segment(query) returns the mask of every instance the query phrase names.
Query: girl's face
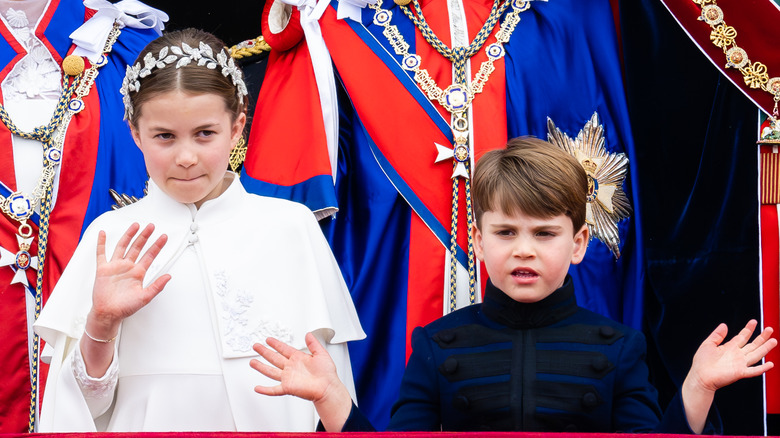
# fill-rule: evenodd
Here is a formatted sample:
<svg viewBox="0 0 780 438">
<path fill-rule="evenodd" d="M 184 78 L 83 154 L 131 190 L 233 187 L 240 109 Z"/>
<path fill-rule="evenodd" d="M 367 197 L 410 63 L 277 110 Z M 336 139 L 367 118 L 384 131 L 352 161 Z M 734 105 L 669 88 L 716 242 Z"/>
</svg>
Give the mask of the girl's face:
<svg viewBox="0 0 780 438">
<path fill-rule="evenodd" d="M 222 98 L 215 94 L 187 94 L 176 90 L 161 94 L 145 102 L 136 127 L 130 127 L 135 142 L 143 153 L 148 173 L 157 186 L 174 199 L 182 203 L 193 203 L 198 208 L 207 200 L 216 198 L 225 191 L 229 183 L 224 181 L 230 152 L 241 136 L 247 116 L 242 112 L 233 122 Z"/>
</svg>

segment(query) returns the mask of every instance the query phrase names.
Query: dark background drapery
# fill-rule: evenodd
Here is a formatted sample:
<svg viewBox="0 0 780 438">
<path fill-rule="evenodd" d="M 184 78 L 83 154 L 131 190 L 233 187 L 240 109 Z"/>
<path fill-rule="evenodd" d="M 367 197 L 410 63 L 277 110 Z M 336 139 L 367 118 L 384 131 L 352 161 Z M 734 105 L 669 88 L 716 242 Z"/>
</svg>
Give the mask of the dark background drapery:
<svg viewBox="0 0 780 438">
<path fill-rule="evenodd" d="M 637 156 L 633 157 L 631 171 L 639 174 L 639 197 L 642 203 L 643 239 L 646 250 L 645 307 L 646 331 L 650 342 L 649 363 L 662 403 L 672 396 L 676 386 L 681 384 L 698 343 L 722 321 L 728 324 L 732 335 L 750 318 L 760 319 L 758 260 L 757 136 L 757 109 L 742 93 L 720 74 L 691 41 L 658 0 L 620 0 L 627 94 Z M 750 379 L 720 390 L 716 395 L 716 403 L 724 420 L 725 434 L 763 434 L 763 404 L 761 379 Z"/>
</svg>

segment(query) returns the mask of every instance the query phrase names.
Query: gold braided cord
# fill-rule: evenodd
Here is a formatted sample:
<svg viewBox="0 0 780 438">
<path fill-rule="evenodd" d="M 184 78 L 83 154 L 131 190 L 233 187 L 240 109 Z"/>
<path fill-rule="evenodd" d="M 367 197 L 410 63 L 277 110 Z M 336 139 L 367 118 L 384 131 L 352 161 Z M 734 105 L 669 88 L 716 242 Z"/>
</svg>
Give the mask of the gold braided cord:
<svg viewBox="0 0 780 438">
<path fill-rule="evenodd" d="M 415 81 L 430 100 L 438 103 L 451 114 L 450 126 L 454 134 L 451 212 L 450 245 L 449 311 L 455 310 L 457 302 L 457 243 L 458 227 L 459 177 L 465 178 L 466 214 L 468 241 L 469 302 L 476 303 L 476 263 L 473 242 L 470 231 L 473 221 L 473 214 L 471 202 L 469 133 L 470 129 L 468 110 L 474 98 L 481 92 L 495 68 L 494 63 L 505 55 L 503 46 L 507 43 L 520 20 L 520 13 L 530 9 L 530 2 L 522 0 L 494 0 L 489 16 L 469 46 L 449 48 L 435 34 L 426 21 L 418 0 L 411 0 L 414 13 L 408 7 L 400 6 L 401 10 L 421 33 L 427 42 L 439 53 L 454 64 L 454 82 L 445 89 L 441 88 L 422 65 L 421 56 L 409 52 L 409 45 L 397 27 L 391 24 L 392 11 L 382 8 L 382 0 L 378 0 L 375 4 L 368 4 L 375 11 L 373 23 L 383 28 L 383 33 L 396 55 L 400 56 L 402 68 L 412 73 Z M 487 60 L 483 61 L 470 83 L 466 75 L 466 64 L 470 58 L 481 50 L 501 17 L 511 5 L 512 11 L 507 14 L 495 35 L 496 42 L 485 48 Z"/>
<path fill-rule="evenodd" d="M 0 104 L 0 119 L 12 133 L 23 138 L 40 141 L 43 145 L 45 152 L 51 148 L 61 150 L 61 144 L 56 143 L 52 145 L 52 136 L 56 129 L 63 124 L 63 119 L 70 119 L 66 116 L 70 99 L 79 82 L 79 75 L 68 85 L 69 77 L 64 74 L 61 95 L 49 125 L 36 127 L 31 133 L 20 131 L 12 121 L 4 107 Z M 14 212 L 9 200 L 0 194 L 0 210 L 10 217 L 19 221 L 27 220 L 34 212 L 38 203 L 43 197 L 46 191 L 52 182 L 58 162 L 46 160 L 42 173 L 32 193 L 31 205 L 26 214 L 20 215 Z"/>
<path fill-rule="evenodd" d="M 471 181 L 468 177 L 465 181 L 465 191 L 467 207 L 467 222 L 468 226 L 467 233 L 468 272 L 469 274 L 469 299 L 470 303 L 476 303 L 476 259 L 474 249 L 474 241 L 471 231 L 474 221 L 471 190 Z M 470 172 L 470 162 L 466 163 L 467 172 Z"/>
<path fill-rule="evenodd" d="M 449 312 L 456 310 L 457 298 L 457 285 L 456 281 L 457 271 L 457 236 L 458 212 L 459 178 L 452 178 L 452 201 L 451 214 L 450 253 L 450 267 L 449 302 Z M 453 169 L 458 163 L 453 161 Z"/>
<path fill-rule="evenodd" d="M 66 130 L 72 116 L 82 110 L 84 106 L 83 97 L 88 94 L 98 73 L 98 69 L 107 63 L 107 56 L 121 32 L 118 24 L 114 24 L 103 48 L 103 54 L 96 63 L 92 63 L 89 69 L 75 76 L 71 82 L 67 73 L 63 74 L 63 90 L 49 125 L 35 128 L 31 133 L 20 131 L 11 120 L 4 107 L 0 106 L 0 120 L 8 127 L 9 131 L 24 138 L 41 141 L 43 146 L 44 160 L 44 167 L 32 194 L 32 199 L 21 192 L 14 193 L 11 197 L 21 198 L 30 202 L 30 206 L 24 214 L 15 210 L 12 204 L 12 200 L 0 195 L 0 209 L 11 218 L 21 222 L 25 227 L 25 221 L 31 217 L 48 188 L 52 184 L 56 169 L 59 164 Z M 58 136 L 53 137 L 56 131 Z"/>
<path fill-rule="evenodd" d="M 6 212 L 7 200 L 0 195 L 0 202 L 4 211 L 12 218 L 20 222 L 19 232 L 23 235 L 31 228 L 26 222 L 34 210 L 37 203 L 42 201 L 38 238 L 38 265 L 35 292 L 35 305 L 34 314 L 35 320 L 39 317 L 42 305 L 44 269 L 47 251 L 50 215 L 52 210 L 54 170 L 59 163 L 59 159 L 65 139 L 68 126 L 73 116 L 83 110 L 84 106 L 83 98 L 88 94 L 98 74 L 98 69 L 107 63 L 107 57 L 121 32 L 119 24 L 115 23 L 106 41 L 100 60 L 91 64 L 90 68 L 74 78 L 70 86 L 66 87 L 69 76 L 64 72 L 63 86 L 64 90 L 48 131 L 41 139 L 46 163 L 34 193 L 34 198 L 29 213 L 22 217 Z M 40 356 L 39 352 L 40 340 L 38 335 L 34 333 L 32 347 L 31 390 L 28 429 L 30 433 L 35 432 L 38 408 Z M 7 127 L 15 133 L 11 127 L 13 124 L 8 117 Z M 36 194 L 41 189 L 44 193 Z M 56 160 L 50 159 L 56 156 Z"/>
<path fill-rule="evenodd" d="M 408 8 L 400 7 L 404 14 L 413 21 L 416 26 L 429 44 L 441 54 L 454 63 L 456 59 L 454 50 L 446 46 L 431 29 L 424 18 L 422 10 L 418 0 L 412 0 L 412 4 L 415 10 L 416 16 Z M 464 56 L 471 57 L 483 46 L 492 30 L 499 18 L 509 6 L 508 1 L 501 4 L 499 0 L 494 0 L 492 8 L 488 18 L 467 49 Z"/>
<path fill-rule="evenodd" d="M 774 104 L 772 118 L 775 122 L 778 117 L 778 102 L 780 102 L 780 77 L 770 77 L 766 65 L 761 62 L 752 62 L 744 49 L 736 44 L 737 30 L 733 27 L 726 24 L 723 11 L 717 4 L 717 0 L 691 0 L 701 7 L 701 15 L 699 19 L 711 26 L 710 39 L 714 45 L 722 49 L 727 59 L 726 68 L 736 68 L 742 74 L 745 84 L 753 89 L 762 89 L 773 96 Z"/>
<path fill-rule="evenodd" d="M 242 42 L 229 48 L 228 51 L 233 59 L 240 59 L 257 55 L 271 51 L 270 45 L 265 41 L 264 37 L 261 35 L 258 37 L 248 40 Z"/>
<path fill-rule="evenodd" d="M 412 4 L 415 10 L 415 14 L 407 7 L 399 7 L 402 11 L 415 25 L 429 44 L 439 53 L 455 65 L 456 75 L 455 83 L 465 85 L 466 81 L 465 72 L 465 66 L 466 60 L 470 58 L 479 51 L 487 40 L 494 27 L 501 15 L 505 12 L 510 4 L 506 0 L 502 5 L 498 0 L 494 0 L 492 8 L 488 18 L 469 46 L 450 48 L 445 45 L 438 37 L 429 26 L 424 18 L 423 13 L 418 0 L 412 0 Z"/>
<path fill-rule="evenodd" d="M 41 217 L 39 229 L 38 244 L 38 253 L 39 263 L 36 280 L 35 307 L 34 312 L 36 321 L 40 315 L 42 306 L 43 274 L 43 269 L 45 264 L 48 241 L 49 221 L 52 208 L 53 188 L 51 183 L 47 188 L 43 204 L 41 208 Z M 38 400 L 39 387 L 40 349 L 40 339 L 36 332 L 33 339 L 32 361 L 33 365 L 31 372 L 31 399 L 28 424 L 28 432 L 35 432 L 35 428 Z"/>
<path fill-rule="evenodd" d="M 62 84 L 62 91 L 54 112 L 48 125 L 34 128 L 32 132 L 24 132 L 17 128 L 10 117 L 2 104 L 0 104 L 0 119 L 12 133 L 22 138 L 36 140 L 45 143 L 49 142 L 54 131 L 58 127 L 68 105 L 71 96 L 76 88 L 79 79 L 79 75 L 75 77 L 73 82 L 68 86 L 68 76 L 64 74 Z"/>
<path fill-rule="evenodd" d="M 513 11 L 507 15 L 495 36 L 496 42 L 487 48 L 488 59 L 483 62 L 470 84 L 465 81 L 465 62 L 481 48 L 492 31 L 492 27 L 483 26 L 475 39 L 468 48 L 464 47 L 449 49 L 435 36 L 422 15 L 416 17 L 405 7 L 400 7 L 410 18 L 421 32 L 437 51 L 453 62 L 456 69 L 456 81 L 445 89 L 441 89 L 425 68 L 420 67 L 421 59 L 418 55 L 410 54 L 408 44 L 396 26 L 391 24 L 391 11 L 382 9 L 382 0 L 374 4 L 368 4 L 375 12 L 374 23 L 384 28 L 383 32 L 397 55 L 402 57 L 402 68 L 412 72 L 415 80 L 430 100 L 437 102 L 454 115 L 466 112 L 476 94 L 481 93 L 485 84 L 494 70 L 493 63 L 504 55 L 503 46 L 509 39 L 520 19 L 519 14 L 530 8 L 530 2 L 518 0 L 505 0 L 503 4 L 494 3 L 488 22 L 494 26 L 501 14 L 511 3 Z"/>
</svg>

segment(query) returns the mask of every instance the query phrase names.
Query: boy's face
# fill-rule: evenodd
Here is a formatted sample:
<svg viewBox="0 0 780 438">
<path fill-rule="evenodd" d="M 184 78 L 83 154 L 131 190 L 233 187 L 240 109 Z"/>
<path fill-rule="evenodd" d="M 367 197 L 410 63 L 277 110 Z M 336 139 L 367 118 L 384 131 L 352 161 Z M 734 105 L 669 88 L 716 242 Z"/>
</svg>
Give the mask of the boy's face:
<svg viewBox="0 0 780 438">
<path fill-rule="evenodd" d="M 570 265 L 581 262 L 585 254 L 589 237 L 587 225 L 574 232 L 571 218 L 561 215 L 547 219 L 532 217 L 520 212 L 510 215 L 494 211 L 485 211 L 481 219 L 481 229 L 474 226 L 472 230 L 476 256 L 484 262 L 492 283 L 515 301 L 527 303 L 537 302 L 547 297 L 563 284 Z"/>
</svg>

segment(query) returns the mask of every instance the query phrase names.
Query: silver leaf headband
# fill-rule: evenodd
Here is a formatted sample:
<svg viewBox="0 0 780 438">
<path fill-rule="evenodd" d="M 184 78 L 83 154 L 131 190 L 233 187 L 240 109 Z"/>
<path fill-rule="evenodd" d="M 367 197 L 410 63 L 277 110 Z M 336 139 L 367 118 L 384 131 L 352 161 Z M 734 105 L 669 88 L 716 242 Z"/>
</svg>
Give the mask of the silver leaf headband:
<svg viewBox="0 0 780 438">
<path fill-rule="evenodd" d="M 237 89 L 237 93 L 240 103 L 243 103 L 243 98 L 248 95 L 247 89 L 242 77 L 240 69 L 236 66 L 233 58 L 228 56 L 224 51 L 219 51 L 215 58 L 212 47 L 200 41 L 198 48 L 194 48 L 183 42 L 180 46 L 163 47 L 156 57 L 150 52 L 146 53 L 142 61 L 127 67 L 126 74 L 119 92 L 123 95 L 123 101 L 125 109 L 124 119 L 129 120 L 133 114 L 133 110 L 129 93 L 139 91 L 140 87 L 139 78 L 144 78 L 150 75 L 155 68 L 161 69 L 175 62 L 175 68 L 179 68 L 193 63 L 211 69 L 221 68 L 221 72 L 224 77 L 230 77 L 233 84 Z"/>
</svg>

